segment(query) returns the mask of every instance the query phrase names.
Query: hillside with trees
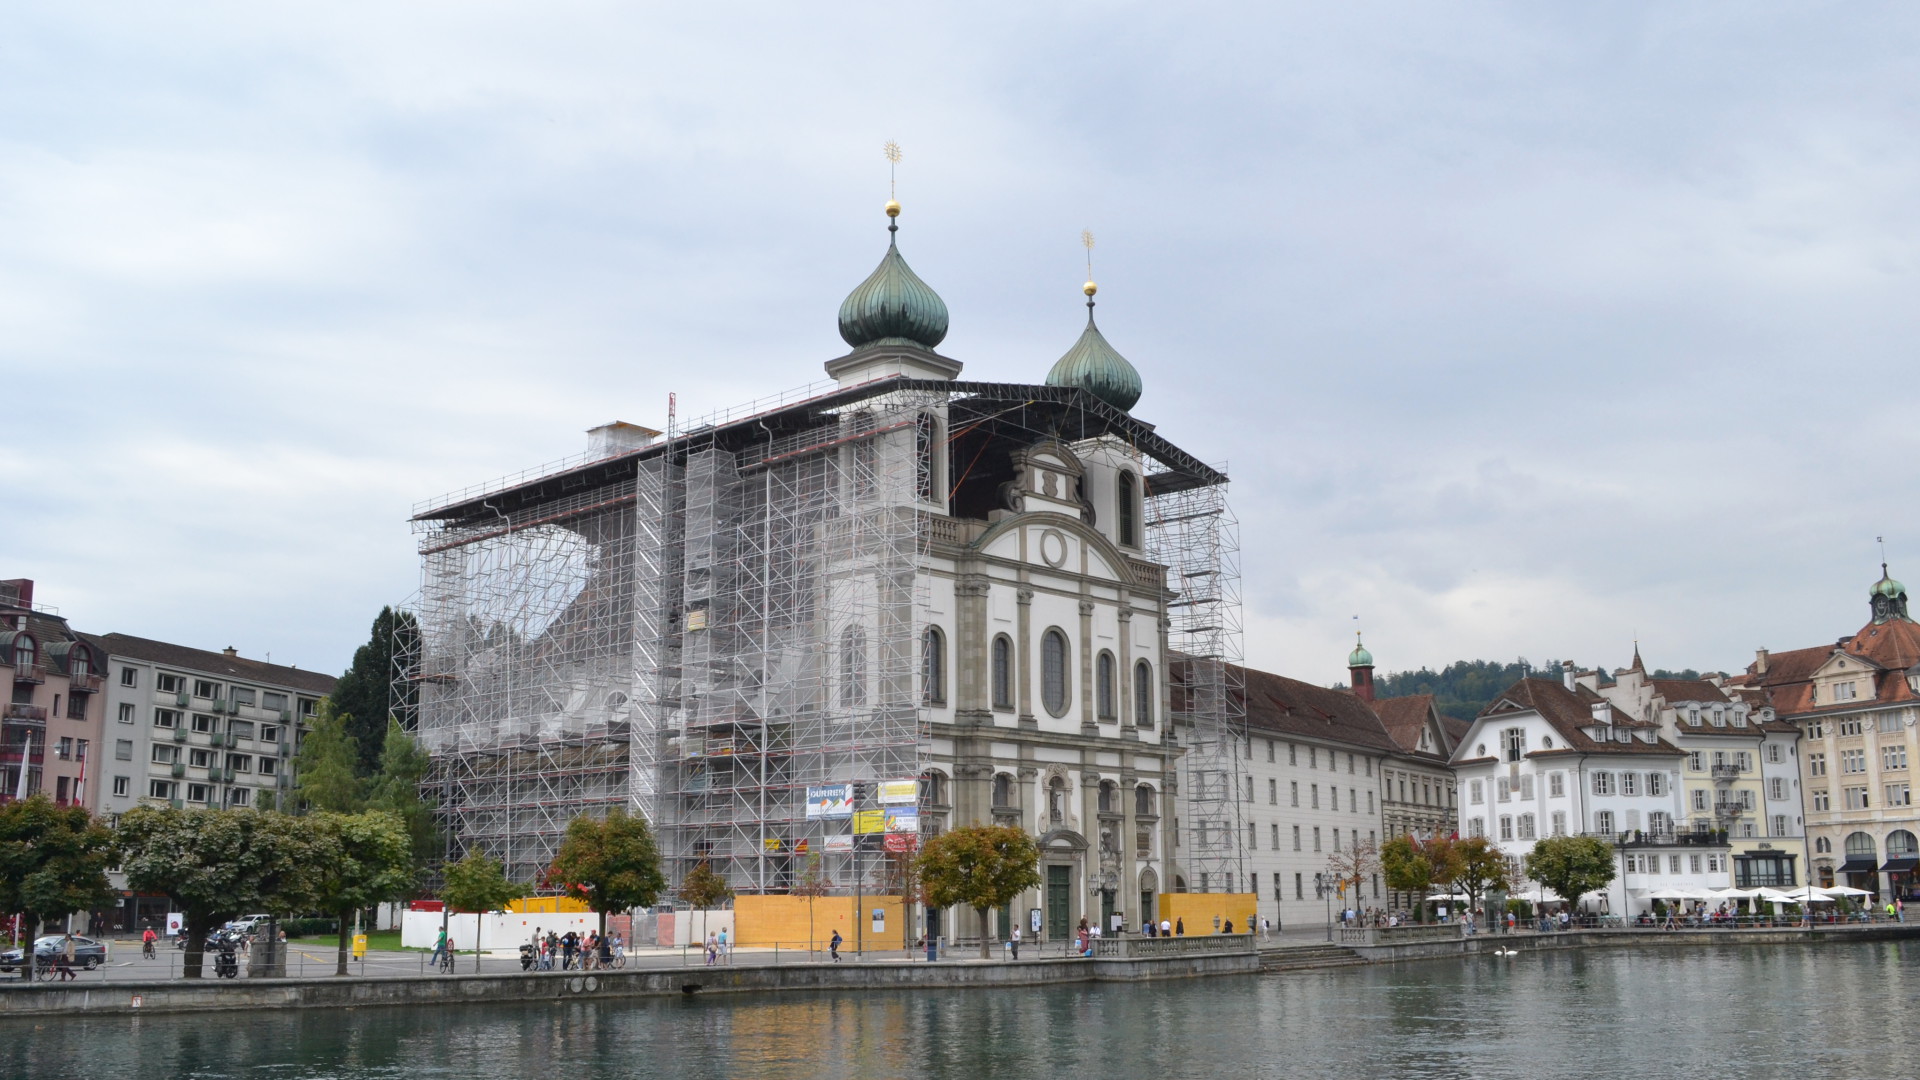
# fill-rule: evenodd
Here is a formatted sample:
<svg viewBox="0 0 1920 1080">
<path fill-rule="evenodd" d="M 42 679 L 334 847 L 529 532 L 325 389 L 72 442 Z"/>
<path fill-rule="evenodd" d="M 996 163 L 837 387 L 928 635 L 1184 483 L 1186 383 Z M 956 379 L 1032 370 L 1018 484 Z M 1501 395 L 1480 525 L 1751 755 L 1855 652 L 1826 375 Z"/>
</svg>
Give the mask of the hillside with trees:
<svg viewBox="0 0 1920 1080">
<path fill-rule="evenodd" d="M 1468 660 L 1452 662 L 1437 673 L 1429 668 L 1375 675 L 1376 696 L 1382 698 L 1430 693 L 1434 695 L 1436 706 L 1442 714 L 1470 721 L 1502 690 L 1524 677 L 1560 678 L 1560 661 L 1550 660 L 1538 667 L 1522 656 L 1511 662 Z M 1703 674 L 1690 667 L 1679 671 L 1655 670 L 1651 677 L 1666 679 L 1699 679 Z"/>
</svg>

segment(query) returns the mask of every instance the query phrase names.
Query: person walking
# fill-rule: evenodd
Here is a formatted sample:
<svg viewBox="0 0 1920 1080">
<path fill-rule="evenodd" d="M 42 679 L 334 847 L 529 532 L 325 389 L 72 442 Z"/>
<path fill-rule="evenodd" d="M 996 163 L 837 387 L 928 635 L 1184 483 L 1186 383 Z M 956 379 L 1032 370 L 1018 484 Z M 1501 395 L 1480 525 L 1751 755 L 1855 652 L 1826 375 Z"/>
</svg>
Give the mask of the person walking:
<svg viewBox="0 0 1920 1080">
<path fill-rule="evenodd" d="M 437 936 L 430 959 L 430 966 L 438 967 L 442 962 L 448 950 L 449 944 L 449 938 L 447 928 L 443 926 Z"/>
<path fill-rule="evenodd" d="M 830 956 L 833 962 L 837 963 L 841 961 L 838 950 L 843 941 L 841 934 L 836 929 L 833 933 L 829 943 L 829 950 Z"/>
<path fill-rule="evenodd" d="M 68 931 L 64 936 L 62 948 L 59 954 L 59 973 L 61 982 L 76 979 L 73 969 L 76 957 L 76 942 L 72 934 Z"/>
<path fill-rule="evenodd" d="M 576 931 L 570 930 L 561 938 L 562 956 L 562 970 L 573 970 L 574 960 L 580 939 Z"/>
<path fill-rule="evenodd" d="M 1010 929 L 1009 948 L 1012 960 L 1019 960 L 1019 949 L 1022 937 L 1020 927 L 1016 924 Z"/>
<path fill-rule="evenodd" d="M 1176 920 L 1173 932 L 1175 936 L 1184 936 L 1185 932 L 1184 927 L 1184 917 Z"/>
<path fill-rule="evenodd" d="M 705 940 L 705 960 L 706 966 L 714 966 L 717 962 L 719 946 L 717 937 L 713 932 L 709 932 Z"/>
<path fill-rule="evenodd" d="M 1172 936 L 1172 927 L 1169 921 L 1163 918 L 1159 925 L 1159 936 L 1163 937 Z"/>
<path fill-rule="evenodd" d="M 730 964 L 731 951 L 730 949 L 728 928 L 723 926 L 718 933 L 718 945 L 720 957 L 723 963 Z"/>
</svg>

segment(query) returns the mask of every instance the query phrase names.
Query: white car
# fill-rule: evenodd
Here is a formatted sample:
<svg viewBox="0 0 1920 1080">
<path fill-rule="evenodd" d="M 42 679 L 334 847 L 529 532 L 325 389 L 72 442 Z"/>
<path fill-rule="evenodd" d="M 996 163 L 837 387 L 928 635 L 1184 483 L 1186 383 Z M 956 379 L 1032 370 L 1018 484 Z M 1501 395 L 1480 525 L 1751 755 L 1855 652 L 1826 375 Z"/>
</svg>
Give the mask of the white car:
<svg viewBox="0 0 1920 1080">
<path fill-rule="evenodd" d="M 224 929 L 246 934 L 254 932 L 257 927 L 264 926 L 273 916 L 266 914 L 254 914 L 224 924 Z"/>
</svg>

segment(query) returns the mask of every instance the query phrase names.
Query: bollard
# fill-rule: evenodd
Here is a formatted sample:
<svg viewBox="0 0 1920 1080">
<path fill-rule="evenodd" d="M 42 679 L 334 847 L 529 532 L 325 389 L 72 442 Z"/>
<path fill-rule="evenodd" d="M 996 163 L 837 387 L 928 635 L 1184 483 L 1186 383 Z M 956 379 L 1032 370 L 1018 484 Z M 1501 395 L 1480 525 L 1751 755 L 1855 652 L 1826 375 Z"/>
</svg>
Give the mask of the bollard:
<svg viewBox="0 0 1920 1080">
<path fill-rule="evenodd" d="M 938 937 L 928 934 L 925 939 L 926 949 L 926 958 L 928 962 L 936 962 L 938 958 Z"/>
</svg>

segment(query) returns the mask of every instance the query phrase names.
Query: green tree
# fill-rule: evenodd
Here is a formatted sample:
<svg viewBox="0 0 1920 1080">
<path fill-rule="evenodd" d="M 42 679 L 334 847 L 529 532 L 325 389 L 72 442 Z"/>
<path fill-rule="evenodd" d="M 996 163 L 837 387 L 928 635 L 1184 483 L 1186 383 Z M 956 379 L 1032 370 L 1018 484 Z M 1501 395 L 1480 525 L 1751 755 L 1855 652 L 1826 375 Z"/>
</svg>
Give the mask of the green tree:
<svg viewBox="0 0 1920 1080">
<path fill-rule="evenodd" d="M 106 873 L 116 857 L 116 836 L 82 807 L 57 805 L 42 792 L 0 806 L 0 912 L 20 913 L 26 924 L 28 954 L 39 925 L 74 912 L 104 907 L 113 896 Z M 32 978 L 32 963 L 22 964 L 23 978 Z"/>
<path fill-rule="evenodd" d="M 822 854 L 818 852 L 812 852 L 808 856 L 800 874 L 790 891 L 791 894 L 805 898 L 808 904 L 809 922 L 808 946 L 810 951 L 814 949 L 815 935 L 815 902 L 821 897 L 827 895 L 831 887 L 831 881 L 826 871 Z"/>
<path fill-rule="evenodd" d="M 1506 856 L 1495 844 L 1483 837 L 1472 837 L 1454 844 L 1459 856 L 1458 868 L 1450 884 L 1469 897 L 1469 909 L 1477 908 L 1484 893 L 1492 889 L 1508 887 L 1509 879 L 1509 864 Z"/>
<path fill-rule="evenodd" d="M 480 968 L 486 912 L 502 909 L 508 902 L 528 894 L 527 888 L 506 878 L 501 863 L 476 851 L 445 867 L 443 898 L 450 911 L 477 913 L 475 950 L 476 956 L 476 973 Z"/>
<path fill-rule="evenodd" d="M 366 806 L 366 785 L 355 770 L 355 747 L 344 718 L 323 700 L 295 758 L 295 779 L 294 792 L 299 808 L 343 814 L 356 813 Z"/>
<path fill-rule="evenodd" d="M 602 820 L 583 815 L 573 819 L 546 876 L 549 883 L 559 886 L 567 895 L 583 901 L 599 915 L 599 932 L 604 938 L 608 913 L 653 905 L 666 887 L 656 844 L 645 819 L 615 808 Z"/>
<path fill-rule="evenodd" d="M 1475 717 L 1501 692 L 1520 679 L 1532 676 L 1560 677 L 1559 662 L 1551 660 L 1538 668 L 1522 657 L 1510 663 L 1480 660 L 1453 662 L 1438 672 L 1427 669 L 1389 673 L 1375 678 L 1376 694 L 1382 698 L 1424 694 L 1434 694 L 1436 708 L 1443 715 L 1458 717 Z"/>
<path fill-rule="evenodd" d="M 1380 861 L 1384 878 L 1390 889 L 1414 893 L 1417 916 L 1422 923 L 1426 920 L 1427 898 L 1434 886 L 1452 882 L 1458 872 L 1459 857 L 1451 840 L 1446 837 L 1438 837 L 1422 842 L 1410 835 L 1391 839 L 1381 846 Z"/>
<path fill-rule="evenodd" d="M 1615 877 L 1614 854 L 1612 846 L 1598 837 L 1582 836 L 1551 836 L 1535 842 L 1527 863 L 1529 876 L 1560 895 L 1567 903 L 1569 910 L 1576 908 L 1582 895 L 1605 888 Z"/>
<path fill-rule="evenodd" d="M 434 819 L 434 803 L 421 792 L 430 765 L 428 756 L 417 740 L 405 731 L 396 719 L 389 723 L 379 771 L 370 783 L 368 807 L 393 813 L 401 820 L 409 838 L 416 874 L 428 866 L 440 851 L 441 836 Z"/>
<path fill-rule="evenodd" d="M 707 860 L 702 860 L 686 875 L 678 891 L 681 898 L 694 908 L 702 911 L 715 909 L 734 896 L 734 891 L 723 876 L 716 872 Z"/>
<path fill-rule="evenodd" d="M 992 938 L 988 922 L 989 912 L 1012 902 L 1019 894 L 1042 884 L 1038 869 L 1039 849 L 1033 838 L 1020 828 L 1009 826 L 974 825 L 957 828 L 929 839 L 916 864 L 930 905 L 939 908 L 963 905 L 975 908 L 981 923 L 981 957 L 987 959 Z"/>
<path fill-rule="evenodd" d="M 127 885 L 132 891 L 165 894 L 185 916 L 188 944 L 184 970 L 185 978 L 200 979 L 206 933 L 223 922 L 253 910 L 283 915 L 307 905 L 329 868 L 320 859 L 324 853 L 306 822 L 279 813 L 248 810 L 189 810 L 138 806 L 121 817 L 119 827 Z"/>
<path fill-rule="evenodd" d="M 390 812 L 374 810 L 352 815 L 318 813 L 303 820 L 318 848 L 315 855 L 327 871 L 316 879 L 310 905 L 336 916 L 339 922 L 336 975 L 348 975 L 352 916 L 356 910 L 405 897 L 415 881 L 411 844 L 403 820 Z"/>
<path fill-rule="evenodd" d="M 354 773 L 360 776 L 371 776 L 379 767 L 389 723 L 397 712 L 410 712 L 414 689 L 403 668 L 418 656 L 419 629 L 413 614 L 384 607 L 374 621 L 368 642 L 357 650 L 348 669 L 337 682 L 329 698 L 335 713 L 342 718 L 354 748 Z"/>
</svg>

